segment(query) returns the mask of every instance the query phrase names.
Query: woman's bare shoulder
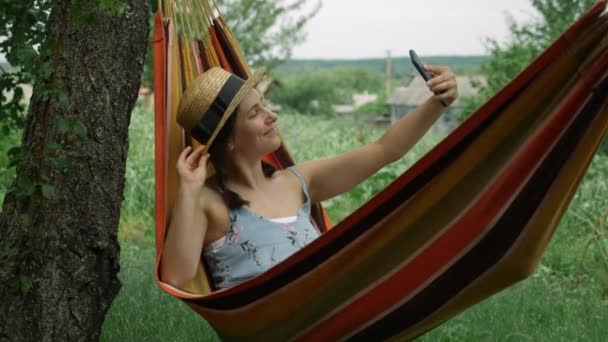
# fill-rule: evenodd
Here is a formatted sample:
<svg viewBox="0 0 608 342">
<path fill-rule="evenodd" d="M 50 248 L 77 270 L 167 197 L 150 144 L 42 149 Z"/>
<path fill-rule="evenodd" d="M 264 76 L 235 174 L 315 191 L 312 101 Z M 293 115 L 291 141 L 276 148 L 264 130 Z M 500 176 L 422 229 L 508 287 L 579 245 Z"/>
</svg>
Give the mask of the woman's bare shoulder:
<svg viewBox="0 0 608 342">
<path fill-rule="evenodd" d="M 217 188 L 217 183 L 212 179 L 208 180 L 203 188 L 200 201 L 208 221 L 207 232 L 204 245 L 216 240 L 225 234 L 230 221 L 230 215 L 229 210 Z"/>
<path fill-rule="evenodd" d="M 206 210 L 220 205 L 225 205 L 224 201 L 219 191 L 219 186 L 218 188 L 217 180 L 212 177 L 206 181 L 204 187 L 203 185 L 203 190 L 200 197 L 201 204 Z"/>
</svg>

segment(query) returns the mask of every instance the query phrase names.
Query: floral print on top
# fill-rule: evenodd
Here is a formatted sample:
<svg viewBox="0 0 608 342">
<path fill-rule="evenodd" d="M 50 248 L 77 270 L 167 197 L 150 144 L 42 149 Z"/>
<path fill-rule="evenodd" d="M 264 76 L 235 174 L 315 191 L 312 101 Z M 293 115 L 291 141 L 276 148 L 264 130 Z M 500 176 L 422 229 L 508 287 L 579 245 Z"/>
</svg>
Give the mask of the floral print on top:
<svg viewBox="0 0 608 342">
<path fill-rule="evenodd" d="M 214 285 L 218 289 L 228 288 L 262 273 L 291 255 L 312 241 L 320 235 L 316 227 L 312 225 L 310 216 L 311 204 L 307 186 L 301 174 L 293 166 L 288 169 L 296 175 L 301 183 L 306 200 L 300 208 L 293 222 L 276 222 L 265 218 L 244 207 L 230 210 L 230 226 L 225 236 L 208 247 L 202 252 Z"/>
</svg>

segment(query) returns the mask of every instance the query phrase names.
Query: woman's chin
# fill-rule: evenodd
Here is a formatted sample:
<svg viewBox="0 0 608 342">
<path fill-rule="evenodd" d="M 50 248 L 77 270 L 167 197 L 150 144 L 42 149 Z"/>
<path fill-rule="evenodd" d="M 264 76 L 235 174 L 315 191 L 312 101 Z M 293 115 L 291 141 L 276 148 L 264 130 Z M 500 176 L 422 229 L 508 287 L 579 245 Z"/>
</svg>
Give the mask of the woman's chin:
<svg viewBox="0 0 608 342">
<path fill-rule="evenodd" d="M 266 149 L 266 153 L 263 155 L 276 152 L 282 146 L 282 142 L 280 138 L 280 137 L 277 136 L 275 140 L 274 138 L 272 141 L 272 143 L 268 144 L 268 148 Z"/>
</svg>

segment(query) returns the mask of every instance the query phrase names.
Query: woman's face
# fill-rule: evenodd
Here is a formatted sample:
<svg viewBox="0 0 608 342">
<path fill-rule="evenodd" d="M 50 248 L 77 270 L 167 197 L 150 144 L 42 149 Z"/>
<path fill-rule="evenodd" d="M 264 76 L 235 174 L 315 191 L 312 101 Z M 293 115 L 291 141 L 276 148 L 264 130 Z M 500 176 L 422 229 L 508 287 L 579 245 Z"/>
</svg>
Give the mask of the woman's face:
<svg viewBox="0 0 608 342">
<path fill-rule="evenodd" d="M 249 155 L 262 156 L 275 151 L 281 146 L 281 140 L 276 127 L 276 123 L 278 116 L 264 106 L 262 97 L 259 91 L 252 89 L 247 92 L 236 109 L 236 119 L 233 134 L 233 138 L 234 150 Z"/>
</svg>

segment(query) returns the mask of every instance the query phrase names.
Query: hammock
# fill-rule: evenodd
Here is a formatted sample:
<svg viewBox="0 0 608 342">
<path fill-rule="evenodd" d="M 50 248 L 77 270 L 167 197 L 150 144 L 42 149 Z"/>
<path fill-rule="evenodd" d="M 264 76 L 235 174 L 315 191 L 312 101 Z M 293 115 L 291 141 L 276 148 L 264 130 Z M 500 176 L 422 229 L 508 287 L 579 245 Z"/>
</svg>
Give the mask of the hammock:
<svg viewBox="0 0 608 342">
<path fill-rule="evenodd" d="M 201 263 L 198 274 L 186 290 L 176 289 L 159 279 L 159 265 L 168 214 L 176 188 L 175 175 L 169 172 L 184 144 L 193 143 L 175 124 L 175 113 L 180 94 L 194 76 L 210 66 L 226 63 L 234 70 L 248 70 L 236 43 L 220 15 L 205 1 L 200 2 L 207 20 L 202 32 L 223 31 L 215 36 L 224 41 L 213 44 L 213 33 L 199 36 L 189 34 L 177 20 L 197 7 L 192 1 L 184 0 L 157 11 L 154 34 L 155 95 L 155 143 L 157 261 L 155 273 L 156 281 L 163 290 L 182 300 L 209 322 L 223 340 L 252 340 L 271 341 L 294 340 L 347 340 L 414 339 L 473 305 L 531 274 L 538 262 L 608 129 L 608 18 L 605 0 L 599 1 L 520 74 L 414 165 L 360 208 L 301 250 L 263 274 L 229 289 L 212 292 Z M 292 162 L 285 151 L 279 151 L 272 161 L 283 167 Z M 212 46 L 221 57 L 211 62 Z"/>
</svg>

